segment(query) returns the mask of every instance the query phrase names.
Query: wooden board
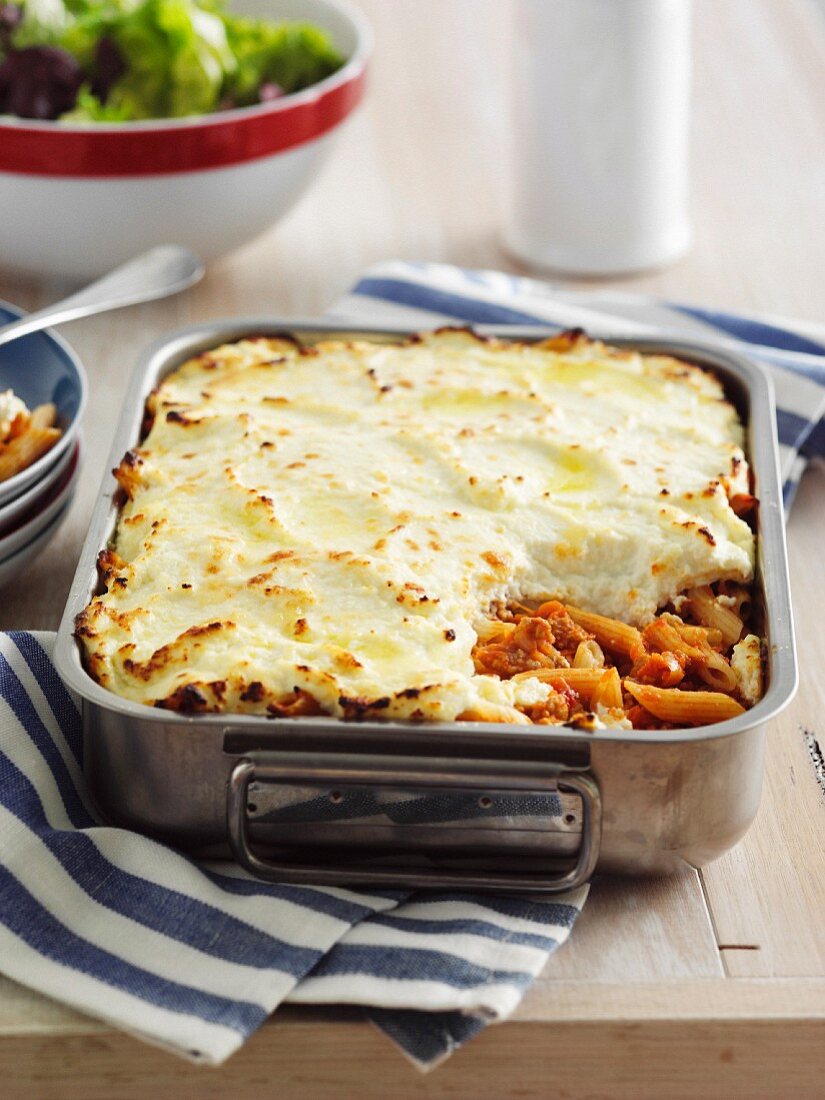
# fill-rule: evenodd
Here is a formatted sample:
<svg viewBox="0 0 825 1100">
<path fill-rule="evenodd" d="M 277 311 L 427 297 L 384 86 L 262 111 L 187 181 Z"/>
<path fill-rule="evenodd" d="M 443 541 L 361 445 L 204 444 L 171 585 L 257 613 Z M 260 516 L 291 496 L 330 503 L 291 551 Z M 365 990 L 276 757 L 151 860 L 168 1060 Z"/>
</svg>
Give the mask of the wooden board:
<svg viewBox="0 0 825 1100">
<path fill-rule="evenodd" d="M 795 614 L 798 633 L 801 689 L 796 701 L 777 720 L 768 739 L 763 802 L 756 821 L 744 840 L 722 859 L 704 869 L 701 874 L 727 973 L 739 977 L 768 977 L 825 976 L 825 792 L 819 784 L 810 751 L 813 742 L 825 748 L 825 678 L 825 638 L 822 628 L 825 588 L 823 572 L 815 566 L 825 534 L 822 507 L 825 491 L 825 469 L 818 467 L 807 472 L 789 526 L 789 545 Z"/>
<path fill-rule="evenodd" d="M 515 1022 L 490 1028 L 431 1074 L 423 1077 L 402 1058 L 373 1027 L 342 1015 L 332 1019 L 286 1019 L 259 1032 L 229 1064 L 218 1069 L 197 1069 L 121 1035 L 75 1036 L 57 1040 L 45 1035 L 0 1039 L 0 1058 L 16 1075 L 12 1095 L 18 1100 L 145 1100 L 146 1096 L 217 1100 L 243 1095 L 244 1100 L 384 1100 L 388 1099 L 459 1100 L 480 1097 L 546 1100 L 557 1097 L 585 1100 L 664 1100 L 700 1096 L 705 1100 L 821 1100 L 825 1028 L 821 1022 L 791 1019 L 781 1033 L 771 1021 L 725 1019 L 686 1023 L 682 1020 Z"/>
</svg>

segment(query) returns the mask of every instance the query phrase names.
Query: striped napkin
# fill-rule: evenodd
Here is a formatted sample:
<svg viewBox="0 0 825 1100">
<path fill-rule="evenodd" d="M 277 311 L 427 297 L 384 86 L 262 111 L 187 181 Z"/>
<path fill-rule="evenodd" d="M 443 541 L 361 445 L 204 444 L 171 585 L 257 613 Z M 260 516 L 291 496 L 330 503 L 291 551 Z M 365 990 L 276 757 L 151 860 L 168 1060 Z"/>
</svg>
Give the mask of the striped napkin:
<svg viewBox="0 0 825 1100">
<path fill-rule="evenodd" d="M 230 1056 L 282 1001 L 366 1005 L 373 1020 L 422 1068 L 431 1068 L 484 1026 L 511 1013 L 552 952 L 566 939 L 586 897 L 586 888 L 549 901 L 477 897 L 464 893 L 361 892 L 260 883 L 230 863 L 197 862 L 144 837 L 100 824 L 84 792 L 80 714 L 49 660 L 53 636 L 14 632 L 0 638 L 0 973 L 192 1060 L 215 1064 Z M 581 324 L 594 334 L 648 328 L 748 344 L 752 353 L 770 366 L 776 381 L 787 501 L 808 456 L 821 452 L 825 381 L 825 340 L 779 325 L 621 296 L 561 293 L 537 282 L 498 273 L 464 271 L 442 265 L 390 263 L 370 270 L 334 315 L 423 327 L 454 320 L 519 324 L 546 323 L 552 328 Z"/>
<path fill-rule="evenodd" d="M 374 1018 L 418 1065 L 429 1069 L 487 1022 L 506 1017 L 572 927 L 586 895 L 586 887 L 551 901 L 477 898 L 463 893 L 364 892 L 260 883 L 232 864 L 192 860 L 146 837 L 100 824 L 83 790 L 80 713 L 49 660 L 54 634 L 10 633 L 0 635 L 0 973 L 156 1044 L 199 1061 L 216 1064 L 229 1057 L 281 1002 L 356 1004 L 374 1009 Z"/>
</svg>

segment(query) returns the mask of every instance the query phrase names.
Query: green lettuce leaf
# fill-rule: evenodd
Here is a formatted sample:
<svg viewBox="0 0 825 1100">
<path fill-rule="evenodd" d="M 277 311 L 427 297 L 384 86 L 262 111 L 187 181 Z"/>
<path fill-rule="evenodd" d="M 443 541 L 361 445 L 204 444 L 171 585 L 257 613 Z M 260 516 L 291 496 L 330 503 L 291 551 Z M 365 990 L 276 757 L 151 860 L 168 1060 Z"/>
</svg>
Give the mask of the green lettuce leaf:
<svg viewBox="0 0 825 1100">
<path fill-rule="evenodd" d="M 27 0 L 22 5 L 22 19 L 13 32 L 13 47 L 20 49 L 32 46 L 52 46 L 59 45 L 61 36 L 71 24 L 72 17 L 62 0 Z"/>
<path fill-rule="evenodd" d="M 126 72 L 111 89 L 106 103 L 123 112 L 126 118 L 143 119 L 207 113 L 218 108 L 225 75 L 234 70 L 235 63 L 221 18 L 189 0 L 146 0 L 110 24 L 107 32 L 118 48 L 126 64 Z"/>
<path fill-rule="evenodd" d="M 116 122 L 129 121 L 123 110 L 109 103 L 102 103 L 99 98 L 92 93 L 88 85 L 83 85 L 79 91 L 75 108 L 61 116 L 61 121 L 76 122 Z"/>
<path fill-rule="evenodd" d="M 310 24 L 288 23 L 278 25 L 228 14 L 224 18 L 229 44 L 237 60 L 237 68 L 227 77 L 224 94 L 239 106 L 258 102 L 260 86 L 265 83 L 274 83 L 285 93 L 293 92 L 318 82 L 341 67 L 343 60 L 326 33 Z"/>
<path fill-rule="evenodd" d="M 326 33 L 309 23 L 275 23 L 233 15 L 224 11 L 223 0 L 22 0 L 23 19 L 13 32 L 12 47 L 18 49 L 33 45 L 58 46 L 74 56 L 90 82 L 81 89 L 75 108 L 65 117 L 71 120 L 122 121 L 206 114 L 227 106 L 243 106 L 259 102 L 261 85 L 274 84 L 287 94 L 319 81 L 342 66 L 343 60 Z M 93 92 L 98 44 L 105 37 L 116 45 L 126 69 L 108 90 L 104 103 Z"/>
</svg>

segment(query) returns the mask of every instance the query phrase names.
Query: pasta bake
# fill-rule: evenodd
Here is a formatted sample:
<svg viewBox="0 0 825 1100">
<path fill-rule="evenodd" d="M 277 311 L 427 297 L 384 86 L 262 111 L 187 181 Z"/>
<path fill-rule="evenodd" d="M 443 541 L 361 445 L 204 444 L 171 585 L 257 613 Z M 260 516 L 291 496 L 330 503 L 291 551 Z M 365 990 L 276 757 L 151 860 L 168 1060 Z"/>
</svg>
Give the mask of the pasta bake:
<svg viewBox="0 0 825 1100">
<path fill-rule="evenodd" d="M 56 425 L 56 407 L 50 403 L 40 405 L 31 410 L 10 389 L 0 393 L 0 482 L 7 480 L 32 464 L 54 446 L 63 433 Z"/>
<path fill-rule="evenodd" d="M 101 590 L 76 620 L 88 670 L 105 688 L 134 701 L 179 711 L 446 721 L 459 720 L 652 728 L 706 724 L 740 714 L 762 694 L 762 642 L 749 628 L 754 560 L 754 510 L 741 421 L 713 373 L 672 357 L 611 348 L 574 331 L 536 344 L 484 338 L 464 329 L 442 329 L 395 343 L 335 339 L 305 347 L 289 338 L 252 337 L 199 355 L 169 375 L 147 401 L 143 438 L 115 470 L 123 499 L 112 544 L 100 557 Z"/>
</svg>

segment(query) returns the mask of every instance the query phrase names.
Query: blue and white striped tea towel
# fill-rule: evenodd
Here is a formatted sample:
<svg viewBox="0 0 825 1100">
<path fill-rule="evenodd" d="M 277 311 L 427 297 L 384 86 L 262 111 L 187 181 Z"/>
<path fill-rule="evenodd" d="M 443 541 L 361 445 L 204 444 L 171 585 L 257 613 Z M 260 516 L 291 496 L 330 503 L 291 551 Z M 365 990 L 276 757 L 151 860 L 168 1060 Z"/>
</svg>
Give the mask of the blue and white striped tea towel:
<svg viewBox="0 0 825 1100">
<path fill-rule="evenodd" d="M 566 938 L 586 896 L 586 888 L 547 902 L 508 898 L 484 900 L 460 893 L 422 894 L 388 891 L 371 894 L 257 882 L 232 864 L 196 862 L 138 834 L 100 825 L 84 793 L 80 715 L 49 660 L 53 634 L 0 633 L 0 973 L 156 1044 L 203 1062 L 219 1063 L 232 1054 L 281 1002 L 358 1004 L 382 1010 L 376 1019 L 422 1068 L 435 1063 L 489 1021 L 509 1015 L 555 948 Z"/>
<path fill-rule="evenodd" d="M 197 863 L 147 838 L 99 824 L 83 790 L 79 715 L 75 704 L 58 679 L 49 657 L 51 635 L 0 634 L 0 971 L 9 977 L 159 1045 L 203 1062 L 218 1063 L 235 1051 L 281 1002 L 360 1004 L 418 1065 L 430 1068 L 485 1025 L 511 1013 L 552 952 L 567 937 L 586 896 L 586 889 L 551 901 L 381 891 L 372 894 L 259 883 L 230 864 Z M 449 320 L 527 323 L 546 321 L 551 328 L 579 323 L 598 333 L 591 310 L 601 310 L 671 330 L 734 333 L 775 369 L 787 486 L 795 484 L 803 452 L 812 452 L 825 397 L 825 359 L 816 340 L 728 315 L 700 316 L 634 299 L 557 295 L 542 284 L 495 273 L 466 272 L 444 266 L 393 263 L 371 270 L 337 312 L 365 321 L 382 319 L 422 327 Z M 603 328 L 615 332 L 619 324 L 611 318 Z"/>
</svg>

